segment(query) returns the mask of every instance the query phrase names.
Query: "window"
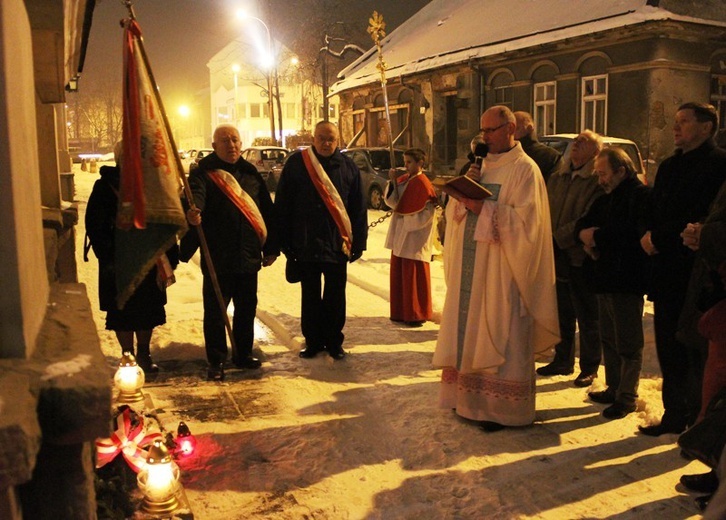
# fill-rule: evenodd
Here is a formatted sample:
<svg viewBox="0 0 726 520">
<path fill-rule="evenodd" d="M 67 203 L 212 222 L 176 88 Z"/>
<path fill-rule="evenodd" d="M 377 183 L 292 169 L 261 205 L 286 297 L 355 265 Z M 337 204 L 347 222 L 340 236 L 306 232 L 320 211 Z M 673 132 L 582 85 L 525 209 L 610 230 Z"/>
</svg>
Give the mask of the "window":
<svg viewBox="0 0 726 520">
<path fill-rule="evenodd" d="M 505 86 L 501 87 L 494 87 L 494 105 L 502 105 L 512 109 L 513 105 L 513 88 L 510 86 Z"/>
<path fill-rule="evenodd" d="M 716 109 L 719 116 L 719 130 L 726 129 L 726 75 L 713 75 L 711 83 L 711 103 Z"/>
<path fill-rule="evenodd" d="M 285 110 L 285 117 L 289 119 L 293 119 L 296 118 L 296 107 L 295 103 L 286 103 L 284 104 Z"/>
<path fill-rule="evenodd" d="M 536 131 L 538 135 L 550 135 L 556 133 L 556 82 L 535 83 L 534 87 L 534 103 L 535 111 L 534 115 Z"/>
<path fill-rule="evenodd" d="M 250 109 L 250 118 L 260 118 L 261 116 L 260 104 L 256 103 L 252 103 L 249 105 Z"/>
<path fill-rule="evenodd" d="M 607 89 L 608 79 L 607 75 L 582 77 L 582 101 L 581 124 L 581 130 L 590 129 L 602 135 L 606 135 L 607 131 Z"/>
</svg>

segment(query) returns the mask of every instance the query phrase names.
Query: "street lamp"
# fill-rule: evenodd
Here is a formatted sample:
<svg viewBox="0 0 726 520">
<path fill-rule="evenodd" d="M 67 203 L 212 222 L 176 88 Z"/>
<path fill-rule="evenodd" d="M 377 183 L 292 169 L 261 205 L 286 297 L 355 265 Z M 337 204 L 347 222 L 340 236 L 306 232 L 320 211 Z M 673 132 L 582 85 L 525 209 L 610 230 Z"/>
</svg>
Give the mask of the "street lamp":
<svg viewBox="0 0 726 520">
<path fill-rule="evenodd" d="M 238 127 L 239 123 L 239 116 L 238 111 L 239 111 L 238 88 L 238 74 L 240 70 L 240 66 L 236 63 L 232 65 L 232 69 L 234 77 L 234 101 L 235 105 L 234 109 L 235 119 L 235 127 L 239 128 Z"/>
<path fill-rule="evenodd" d="M 267 39 L 267 52 L 262 65 L 266 72 L 268 100 L 268 110 L 270 119 L 271 135 L 273 143 L 276 142 L 274 117 L 273 106 L 273 96 L 271 70 L 274 64 L 273 50 L 270 30 L 266 23 L 261 19 L 257 17 L 249 15 L 245 11 L 240 9 L 236 13 L 238 18 L 242 20 L 247 19 L 255 20 L 262 24 L 266 31 Z"/>
<path fill-rule="evenodd" d="M 345 44 L 341 51 L 337 52 L 330 49 L 330 41 L 345 42 L 344 38 L 334 38 L 325 33 L 324 38 L 325 45 L 318 50 L 320 54 L 324 53 L 321 73 L 323 83 L 322 87 L 323 91 L 323 115 L 324 121 L 329 121 L 329 98 L 328 100 L 329 85 L 327 55 L 331 55 L 337 58 L 343 59 L 345 52 L 352 51 L 362 55 L 367 51 L 357 45 L 349 43 Z"/>
<path fill-rule="evenodd" d="M 182 149 L 186 148 L 186 141 L 188 141 L 189 135 L 188 120 L 191 113 L 191 109 L 186 105 L 180 105 L 177 110 L 181 120 L 176 131 L 177 132 L 176 143 L 179 148 Z"/>
</svg>

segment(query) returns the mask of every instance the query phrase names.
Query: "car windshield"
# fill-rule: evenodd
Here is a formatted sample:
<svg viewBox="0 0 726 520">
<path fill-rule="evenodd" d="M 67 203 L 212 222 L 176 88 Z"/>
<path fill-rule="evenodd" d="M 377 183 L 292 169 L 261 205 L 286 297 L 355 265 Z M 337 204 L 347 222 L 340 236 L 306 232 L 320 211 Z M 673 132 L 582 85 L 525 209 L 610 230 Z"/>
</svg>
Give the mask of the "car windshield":
<svg viewBox="0 0 726 520">
<path fill-rule="evenodd" d="M 371 162 L 373 167 L 378 170 L 386 170 L 390 169 L 390 152 L 387 150 L 370 150 L 370 156 Z M 404 162 L 403 153 L 399 151 L 395 151 L 396 163 L 396 167 L 404 167 Z"/>
<path fill-rule="evenodd" d="M 284 150 L 263 150 L 262 153 L 262 160 L 273 160 L 279 163 L 281 163 L 287 154 Z"/>
</svg>

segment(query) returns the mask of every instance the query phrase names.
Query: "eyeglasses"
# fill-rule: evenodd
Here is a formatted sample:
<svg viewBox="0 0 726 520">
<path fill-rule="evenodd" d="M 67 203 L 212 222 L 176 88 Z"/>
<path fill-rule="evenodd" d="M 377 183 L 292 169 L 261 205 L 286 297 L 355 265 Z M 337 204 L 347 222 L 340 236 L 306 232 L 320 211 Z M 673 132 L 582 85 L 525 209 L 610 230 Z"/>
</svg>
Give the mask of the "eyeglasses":
<svg viewBox="0 0 726 520">
<path fill-rule="evenodd" d="M 498 126 L 493 128 L 481 128 L 479 132 L 483 135 L 487 135 L 496 131 L 509 124 L 506 122 Z"/>
</svg>

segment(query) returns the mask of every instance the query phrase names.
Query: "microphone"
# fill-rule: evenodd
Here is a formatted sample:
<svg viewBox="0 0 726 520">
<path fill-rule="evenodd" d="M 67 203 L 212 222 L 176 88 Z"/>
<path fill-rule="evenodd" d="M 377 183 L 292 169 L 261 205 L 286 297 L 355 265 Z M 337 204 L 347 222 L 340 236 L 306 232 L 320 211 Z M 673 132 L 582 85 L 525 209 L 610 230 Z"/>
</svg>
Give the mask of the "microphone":
<svg viewBox="0 0 726 520">
<path fill-rule="evenodd" d="M 484 158 L 488 152 L 488 145 L 485 143 L 478 143 L 475 147 L 474 154 L 475 158 L 474 162 L 477 166 L 481 167 Z"/>
</svg>

